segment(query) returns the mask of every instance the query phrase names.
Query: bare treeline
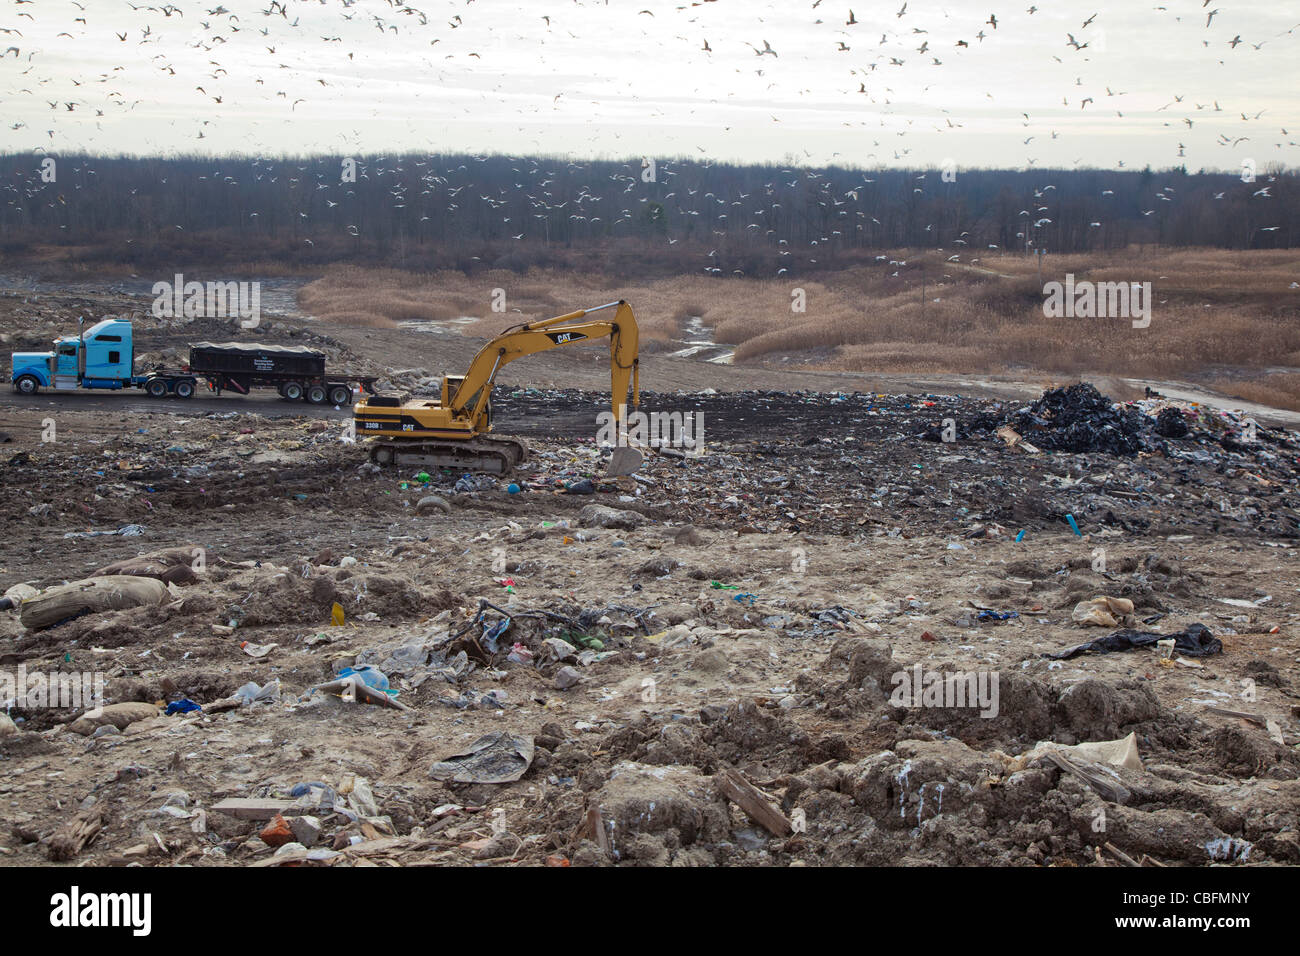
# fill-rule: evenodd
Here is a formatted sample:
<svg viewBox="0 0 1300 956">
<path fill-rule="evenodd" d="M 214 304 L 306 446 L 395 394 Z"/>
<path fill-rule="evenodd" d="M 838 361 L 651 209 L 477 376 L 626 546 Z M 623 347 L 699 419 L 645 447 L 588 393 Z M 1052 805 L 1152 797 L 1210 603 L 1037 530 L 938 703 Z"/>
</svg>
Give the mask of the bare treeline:
<svg viewBox="0 0 1300 956">
<path fill-rule="evenodd" d="M 642 271 L 707 271 L 715 274 L 823 271 L 894 249 L 940 249 L 967 259 L 993 248 L 1012 253 L 1038 247 L 1061 253 L 1115 250 L 1135 245 L 1192 246 L 1244 249 L 1291 248 L 1299 242 L 1300 200 L 1295 173 L 1276 167 L 1246 174 L 1111 170 L 807 169 L 792 165 L 731 165 L 678 159 L 576 162 L 560 158 L 456 155 L 281 158 L 152 158 L 0 155 L 0 251 L 19 258 L 39 247 L 64 246 L 92 259 L 150 265 L 172 257 L 283 258 L 305 265 L 342 257 L 438 267 L 555 265 L 574 262 L 573 252 L 604 243 L 637 249 Z"/>
</svg>

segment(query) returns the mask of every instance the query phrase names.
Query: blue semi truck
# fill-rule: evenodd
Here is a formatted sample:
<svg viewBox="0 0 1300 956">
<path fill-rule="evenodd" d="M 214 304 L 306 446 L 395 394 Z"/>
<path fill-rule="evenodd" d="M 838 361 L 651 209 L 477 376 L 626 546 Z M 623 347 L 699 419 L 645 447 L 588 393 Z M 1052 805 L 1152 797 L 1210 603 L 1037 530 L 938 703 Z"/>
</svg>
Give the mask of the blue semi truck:
<svg viewBox="0 0 1300 956">
<path fill-rule="evenodd" d="M 179 371 L 156 367 L 147 371 L 136 371 L 132 324 L 126 320 L 109 318 L 83 330 L 79 335 L 56 338 L 52 351 L 12 353 L 11 379 L 14 390 L 23 395 L 36 395 L 42 387 L 55 390 L 140 388 L 153 397 L 191 398 L 201 383 L 219 396 L 223 390 L 247 395 L 254 387 L 275 387 L 285 400 L 302 400 L 312 404 L 352 405 L 354 383 L 370 393 L 376 377 L 326 375 L 324 353 L 302 346 L 282 346 L 248 342 L 198 343 L 191 346 L 190 363 Z"/>
</svg>

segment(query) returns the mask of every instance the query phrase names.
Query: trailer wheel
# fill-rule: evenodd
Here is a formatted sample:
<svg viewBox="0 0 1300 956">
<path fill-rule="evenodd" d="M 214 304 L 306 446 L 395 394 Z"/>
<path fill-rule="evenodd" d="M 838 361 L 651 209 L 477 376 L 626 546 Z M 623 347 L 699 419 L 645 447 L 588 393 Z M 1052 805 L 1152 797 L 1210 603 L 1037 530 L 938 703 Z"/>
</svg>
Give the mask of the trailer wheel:
<svg viewBox="0 0 1300 956">
<path fill-rule="evenodd" d="M 281 393 L 285 399 L 292 401 L 300 400 L 303 396 L 303 386 L 297 382 L 287 382 L 282 386 Z"/>
<path fill-rule="evenodd" d="M 182 399 L 188 399 L 193 397 L 194 393 L 194 383 L 184 380 L 176 383 L 174 390 L 175 395 Z"/>
<path fill-rule="evenodd" d="M 38 393 L 40 386 L 39 382 L 33 375 L 22 375 L 14 383 L 14 390 L 20 394 L 28 396 L 34 395 Z"/>
<path fill-rule="evenodd" d="M 351 405 L 352 394 L 351 389 L 343 385 L 335 385 L 330 388 L 329 395 L 329 400 L 331 404 L 342 407 L 347 407 Z"/>
<path fill-rule="evenodd" d="M 326 401 L 327 395 L 326 389 L 323 385 L 315 384 L 308 387 L 306 394 L 306 399 L 310 404 L 317 405 L 322 404 Z"/>
<path fill-rule="evenodd" d="M 146 383 L 145 390 L 150 397 L 157 398 L 161 398 L 167 395 L 168 389 L 166 381 L 162 379 L 155 378 Z"/>
</svg>

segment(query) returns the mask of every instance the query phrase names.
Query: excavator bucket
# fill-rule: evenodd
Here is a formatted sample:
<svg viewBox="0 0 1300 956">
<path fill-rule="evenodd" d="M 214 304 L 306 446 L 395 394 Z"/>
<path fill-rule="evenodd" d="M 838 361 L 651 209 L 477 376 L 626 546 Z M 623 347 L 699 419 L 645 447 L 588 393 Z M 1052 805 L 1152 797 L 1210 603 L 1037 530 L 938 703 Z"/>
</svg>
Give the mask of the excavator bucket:
<svg viewBox="0 0 1300 956">
<path fill-rule="evenodd" d="M 635 448 L 627 446 L 619 446 L 614 448 L 606 472 L 606 476 L 610 477 L 631 475 L 640 468 L 643 461 L 643 454 Z"/>
</svg>

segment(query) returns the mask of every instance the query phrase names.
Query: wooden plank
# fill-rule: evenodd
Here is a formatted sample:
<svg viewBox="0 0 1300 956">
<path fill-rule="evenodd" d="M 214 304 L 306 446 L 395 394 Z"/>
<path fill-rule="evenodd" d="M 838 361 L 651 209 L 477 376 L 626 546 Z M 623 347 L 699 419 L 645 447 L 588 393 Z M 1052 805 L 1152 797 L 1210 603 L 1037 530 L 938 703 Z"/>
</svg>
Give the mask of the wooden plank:
<svg viewBox="0 0 1300 956">
<path fill-rule="evenodd" d="M 1052 762 L 1059 768 L 1079 778 L 1105 799 L 1121 804 L 1126 804 L 1131 797 L 1131 792 L 1119 782 L 1107 775 L 1111 772 L 1100 765 L 1076 762 L 1055 751 L 1048 751 L 1042 756 Z"/>
<path fill-rule="evenodd" d="M 1262 727 L 1266 727 L 1267 719 L 1261 715 L 1249 712 L 1240 711 L 1209 705 L 1207 705 L 1203 708 L 1208 712 L 1224 716 L 1234 717 L 1248 721 Z"/>
<path fill-rule="evenodd" d="M 1136 861 L 1108 841 L 1103 846 L 1117 857 L 1125 865 L 1131 867 L 1139 867 L 1142 865 Z"/>
<path fill-rule="evenodd" d="M 747 815 L 774 835 L 780 837 L 787 836 L 793 832 L 791 824 L 784 814 L 771 803 L 765 795 L 734 770 L 728 769 L 714 777 L 714 783 L 720 793 L 728 799 L 737 804 Z"/>
<path fill-rule="evenodd" d="M 586 819 L 589 837 L 598 845 L 603 853 L 607 856 L 611 854 L 611 848 L 609 844 L 608 835 L 603 824 L 603 818 L 599 807 L 588 808 Z"/>
<path fill-rule="evenodd" d="M 255 820 L 271 820 L 277 813 L 282 813 L 296 806 L 296 800 L 259 799 L 247 798 L 227 798 L 214 805 L 210 810 L 227 814 L 240 819 Z"/>
</svg>

